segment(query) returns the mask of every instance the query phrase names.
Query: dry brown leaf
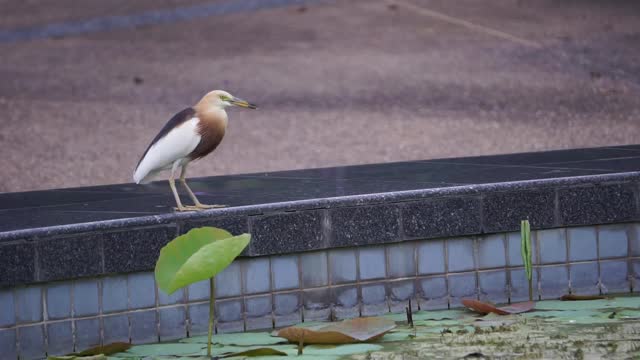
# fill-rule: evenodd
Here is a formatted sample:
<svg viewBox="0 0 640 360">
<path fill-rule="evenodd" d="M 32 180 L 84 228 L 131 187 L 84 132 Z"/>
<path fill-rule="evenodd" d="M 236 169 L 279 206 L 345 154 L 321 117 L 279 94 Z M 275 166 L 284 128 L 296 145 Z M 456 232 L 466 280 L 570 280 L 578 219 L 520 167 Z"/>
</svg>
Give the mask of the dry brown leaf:
<svg viewBox="0 0 640 360">
<path fill-rule="evenodd" d="M 463 299 L 462 304 L 469 309 L 482 314 L 494 313 L 500 315 L 505 315 L 522 313 L 530 311 L 535 307 L 535 302 L 526 302 L 513 304 L 509 306 L 501 307 L 499 308 L 491 304 L 473 299 Z"/>
<path fill-rule="evenodd" d="M 358 318 L 346 320 L 338 323 L 334 323 L 307 328 L 294 326 L 282 329 L 277 332 L 277 336 L 285 338 L 291 342 L 299 343 L 301 341 L 305 344 L 343 344 L 372 341 L 381 337 L 386 333 L 396 327 L 394 320 L 377 317 L 369 317 L 367 318 Z"/>
</svg>

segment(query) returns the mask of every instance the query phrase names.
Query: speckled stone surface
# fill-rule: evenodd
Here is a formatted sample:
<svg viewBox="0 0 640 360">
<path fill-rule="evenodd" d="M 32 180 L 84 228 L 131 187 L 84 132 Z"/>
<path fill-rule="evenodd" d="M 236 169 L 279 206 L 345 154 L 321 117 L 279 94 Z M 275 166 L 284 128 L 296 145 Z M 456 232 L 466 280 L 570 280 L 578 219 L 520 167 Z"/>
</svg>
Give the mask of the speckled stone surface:
<svg viewBox="0 0 640 360">
<path fill-rule="evenodd" d="M 0 259 L 11 266 L 0 267 L 0 287 L 43 281 L 152 270 L 160 248 L 174 237 L 194 227 L 209 225 L 225 228 L 234 234 L 250 232 L 253 240 L 242 256 L 265 256 L 368 244 L 384 244 L 410 240 L 465 236 L 518 230 L 520 220 L 528 218 L 535 230 L 566 226 L 608 224 L 640 220 L 640 170 L 640 151 L 640 146 L 627 147 L 583 149 L 535 153 L 366 165 L 336 168 L 314 169 L 193 179 L 192 186 L 203 201 L 225 203 L 228 207 L 197 212 L 175 213 L 166 183 L 158 182 L 143 186 L 128 184 L 0 195 Z M 628 155 L 620 162 L 621 152 Z"/>
<path fill-rule="evenodd" d="M 154 268 L 161 249 L 164 245 L 177 236 L 177 228 L 174 226 L 159 226 L 161 227 L 144 228 L 127 231 L 106 233 L 103 237 L 104 255 L 105 262 L 104 265 L 104 272 L 109 273 L 143 271 Z"/>
<path fill-rule="evenodd" d="M 305 251 L 326 247 L 326 238 L 323 231 L 323 215 L 321 211 L 314 210 L 260 216 L 252 218 L 251 227 L 252 240 L 250 246 L 250 254 L 254 256 L 294 252 Z"/>
<path fill-rule="evenodd" d="M 330 210 L 331 235 L 330 247 L 341 247 L 357 245 L 366 245 L 393 242 L 400 240 L 400 208 L 396 205 L 378 205 L 372 206 L 351 207 L 334 209 Z"/>
<path fill-rule="evenodd" d="M 53 239 L 45 239 L 38 242 L 37 247 L 38 261 L 37 261 L 39 273 L 38 281 L 48 281 L 66 279 L 77 277 L 85 277 L 103 274 L 102 237 L 98 234 L 87 234 L 78 236 Z M 117 256 L 127 255 L 124 253 Z"/>
<path fill-rule="evenodd" d="M 402 216 L 404 233 L 407 238 L 430 238 L 455 235 L 462 235 L 479 233 L 482 225 L 481 220 L 481 198 L 474 196 L 466 197 L 452 197 L 430 200 L 410 202 L 404 205 L 402 209 Z"/>
<path fill-rule="evenodd" d="M 520 221 L 526 219 L 530 221 L 532 228 L 547 228 L 554 225 L 555 200 L 555 190 L 552 188 L 530 191 L 520 191 L 492 192 L 485 195 L 483 201 L 484 227 L 484 231 L 489 233 L 494 232 L 500 232 L 515 231 L 520 229 Z"/>
<path fill-rule="evenodd" d="M 2 266 L 0 266 L 0 286 L 9 286 L 24 283 L 30 283 L 35 281 L 36 272 L 35 271 L 35 248 L 33 243 L 17 243 L 13 244 L 7 244 L 0 247 L 0 259 L 2 259 Z"/>
<path fill-rule="evenodd" d="M 587 225 L 601 223 L 609 223 L 630 221 L 638 219 L 638 206 L 637 202 L 638 190 L 637 182 L 632 184 L 624 184 L 602 185 L 562 189 L 558 191 L 559 215 L 559 222 L 563 225 Z"/>
</svg>

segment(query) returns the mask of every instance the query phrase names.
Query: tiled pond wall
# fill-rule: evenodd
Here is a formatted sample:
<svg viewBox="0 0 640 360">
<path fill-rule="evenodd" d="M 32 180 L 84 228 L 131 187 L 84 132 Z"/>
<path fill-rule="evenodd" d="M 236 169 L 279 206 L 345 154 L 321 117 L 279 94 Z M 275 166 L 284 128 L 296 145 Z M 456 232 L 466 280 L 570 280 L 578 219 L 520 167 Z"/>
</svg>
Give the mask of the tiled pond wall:
<svg viewBox="0 0 640 360">
<path fill-rule="evenodd" d="M 520 233 L 509 232 L 480 236 L 441 238 L 371 246 L 349 247 L 289 254 L 239 259 L 216 278 L 216 332 L 229 332 L 280 327 L 305 321 L 329 320 L 404 311 L 410 299 L 414 309 L 443 309 L 460 306 L 461 298 L 477 298 L 499 303 L 528 300 L 528 286 L 520 256 Z M 138 272 L 126 274 L 0 289 L 0 347 L 3 359 L 35 358 L 81 350 L 98 344 L 118 341 L 140 343 L 164 341 L 207 333 L 209 283 L 201 282 L 168 296 L 156 287 L 153 272 Z M 580 294 L 619 293 L 637 291 L 636 279 L 640 278 L 640 223 L 546 229 L 533 232 L 535 299 L 556 298 L 569 292 Z"/>
<path fill-rule="evenodd" d="M 152 273 L 161 248 L 171 240 L 197 226 L 217 226 L 234 234 L 251 233 L 251 243 L 241 257 L 217 277 L 217 332 L 227 332 L 274 328 L 309 320 L 330 320 L 403 311 L 410 298 L 414 309 L 437 309 L 459 306 L 463 297 L 486 299 L 500 304 L 528 299 L 528 287 L 520 256 L 519 221 L 529 219 L 534 242 L 534 287 L 536 299 L 556 298 L 566 293 L 591 294 L 639 291 L 640 272 L 640 171 L 640 145 L 617 148 L 583 149 L 462 159 L 450 159 L 207 178 L 194 183 L 215 199 L 230 204 L 229 208 L 174 214 L 168 206 L 173 201 L 165 184 L 157 183 L 143 188 L 127 184 L 0 195 L 0 359 L 36 359 L 117 341 L 139 343 L 163 341 L 205 333 L 208 310 L 208 282 L 196 284 L 169 296 L 157 290 Z"/>
</svg>

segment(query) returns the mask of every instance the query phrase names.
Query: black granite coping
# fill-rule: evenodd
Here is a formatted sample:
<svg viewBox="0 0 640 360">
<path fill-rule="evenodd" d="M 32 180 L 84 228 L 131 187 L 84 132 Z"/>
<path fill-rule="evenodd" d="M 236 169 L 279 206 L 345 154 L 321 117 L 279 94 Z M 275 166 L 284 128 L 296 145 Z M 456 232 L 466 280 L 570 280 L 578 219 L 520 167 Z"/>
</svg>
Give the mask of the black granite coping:
<svg viewBox="0 0 640 360">
<path fill-rule="evenodd" d="M 471 235 L 518 230 L 520 219 L 530 219 L 533 229 L 636 221 L 640 218 L 640 145 L 553 151 L 532 153 L 391 163 L 191 179 L 190 184 L 203 202 L 228 204 L 227 208 L 175 214 L 172 210 L 173 200 L 166 181 L 143 185 L 127 184 L 0 194 L 0 286 L 68 279 L 79 277 L 152 270 L 161 247 L 174 237 L 194 227 L 208 225 L 225 228 L 236 234 L 250 231 L 253 240 L 243 256 L 259 256 L 357 245 L 380 244 L 416 239 Z"/>
</svg>

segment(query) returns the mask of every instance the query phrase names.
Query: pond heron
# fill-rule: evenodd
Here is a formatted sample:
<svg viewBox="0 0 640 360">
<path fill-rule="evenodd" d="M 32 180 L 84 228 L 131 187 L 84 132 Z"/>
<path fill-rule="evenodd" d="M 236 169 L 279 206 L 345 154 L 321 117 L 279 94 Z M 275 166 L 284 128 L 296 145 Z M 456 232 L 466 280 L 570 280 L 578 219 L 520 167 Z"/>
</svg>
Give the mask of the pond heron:
<svg viewBox="0 0 640 360">
<path fill-rule="evenodd" d="M 227 92 L 220 90 L 208 92 L 195 106 L 184 109 L 171 118 L 151 142 L 139 161 L 134 172 L 133 179 L 137 184 L 149 182 L 155 175 L 164 170 L 170 170 L 169 184 L 173 193 L 177 205 L 176 210 L 181 211 L 197 210 L 222 207 L 225 205 L 207 205 L 201 203 L 187 184 L 185 179 L 187 166 L 192 161 L 202 158 L 215 150 L 224 137 L 228 121 L 228 116 L 224 108 L 231 106 L 237 106 L 256 110 L 256 105 L 233 96 Z M 175 179 L 179 168 L 180 172 L 179 180 L 185 188 L 194 205 L 190 206 L 183 205 L 175 186 Z"/>
</svg>

